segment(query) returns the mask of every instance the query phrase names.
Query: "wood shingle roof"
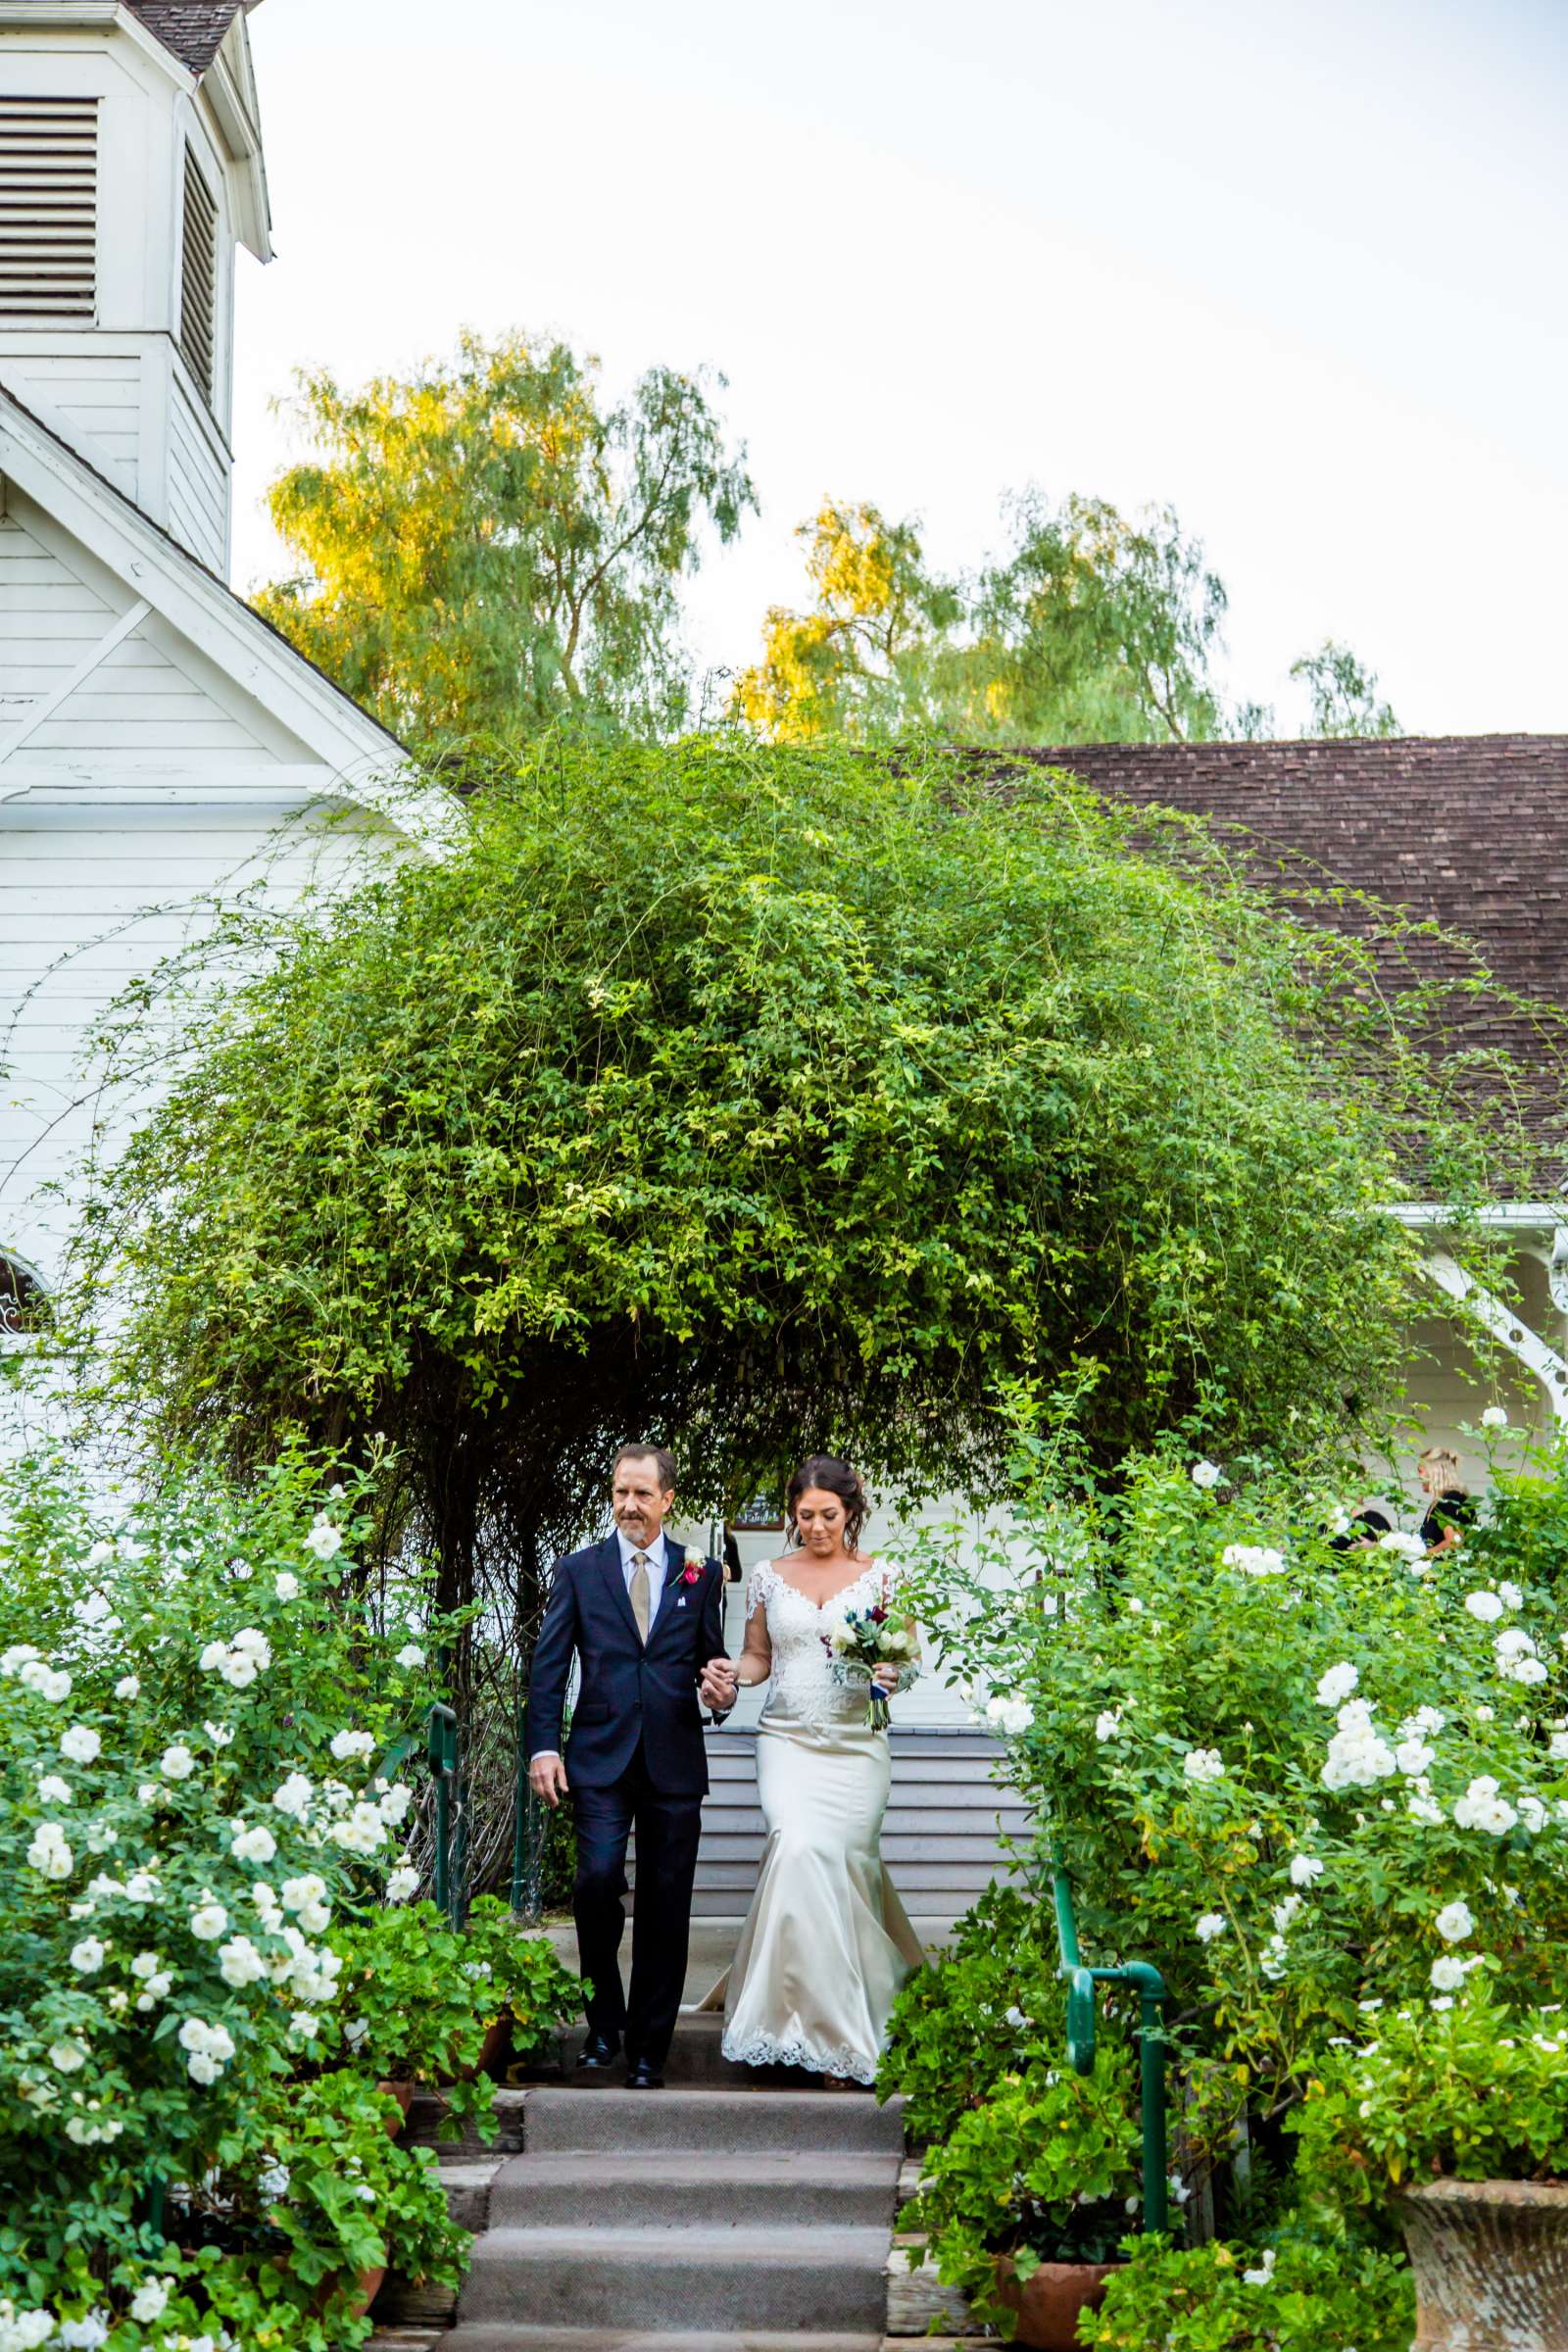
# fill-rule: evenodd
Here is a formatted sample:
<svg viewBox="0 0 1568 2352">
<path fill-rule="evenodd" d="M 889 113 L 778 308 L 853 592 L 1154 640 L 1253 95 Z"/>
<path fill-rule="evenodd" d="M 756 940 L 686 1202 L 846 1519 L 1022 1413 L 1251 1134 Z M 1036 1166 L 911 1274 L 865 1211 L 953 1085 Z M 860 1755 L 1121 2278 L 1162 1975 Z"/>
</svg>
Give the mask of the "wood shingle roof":
<svg viewBox="0 0 1568 2352">
<path fill-rule="evenodd" d="M 124 0 L 131 13 L 191 72 L 199 75 L 207 71 L 246 0 Z"/>
<path fill-rule="evenodd" d="M 1379 933 L 1374 902 L 1396 906 L 1449 936 L 1413 937 L 1385 965 L 1386 977 L 1452 984 L 1465 976 L 1467 961 L 1451 941 L 1468 940 L 1501 987 L 1465 1001 L 1453 1016 L 1453 1041 L 1482 1054 L 1507 1054 L 1526 1076 L 1530 1125 L 1543 1140 L 1555 1133 L 1563 1108 L 1563 1046 L 1555 1019 L 1543 1028 L 1510 1000 L 1516 994 L 1568 1018 L 1568 736 L 1498 736 L 1465 738 L 1078 746 L 1033 750 L 1024 757 L 1072 772 L 1107 800 L 1171 808 L 1206 819 L 1250 872 L 1310 917 L 1373 942 Z"/>
</svg>

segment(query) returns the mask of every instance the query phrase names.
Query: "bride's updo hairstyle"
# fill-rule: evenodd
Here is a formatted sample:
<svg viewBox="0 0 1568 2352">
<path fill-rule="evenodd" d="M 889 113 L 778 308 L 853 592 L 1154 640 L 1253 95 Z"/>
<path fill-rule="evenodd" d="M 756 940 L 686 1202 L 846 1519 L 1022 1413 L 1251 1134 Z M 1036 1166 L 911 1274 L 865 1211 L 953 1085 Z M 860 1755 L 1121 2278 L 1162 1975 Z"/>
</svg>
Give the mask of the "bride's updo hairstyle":
<svg viewBox="0 0 1568 2352">
<path fill-rule="evenodd" d="M 792 1540 L 800 1542 L 796 1514 L 801 1495 L 812 1489 L 831 1494 L 843 1502 L 846 1514 L 844 1540 L 847 1550 L 858 1550 L 859 1536 L 871 1506 L 860 1479 L 849 1464 L 836 1456 L 814 1455 L 804 1460 L 789 1482 L 786 1498 L 786 1513 Z"/>
</svg>

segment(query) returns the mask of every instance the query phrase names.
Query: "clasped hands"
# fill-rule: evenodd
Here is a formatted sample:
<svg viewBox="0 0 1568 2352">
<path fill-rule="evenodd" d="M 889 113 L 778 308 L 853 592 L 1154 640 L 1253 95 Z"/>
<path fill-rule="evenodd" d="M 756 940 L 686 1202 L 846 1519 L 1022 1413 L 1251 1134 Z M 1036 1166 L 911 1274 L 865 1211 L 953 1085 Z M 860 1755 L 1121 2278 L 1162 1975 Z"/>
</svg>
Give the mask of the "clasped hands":
<svg viewBox="0 0 1568 2352">
<path fill-rule="evenodd" d="M 739 1687 L 736 1665 L 728 1656 L 719 1655 L 709 1661 L 700 1681 L 700 1696 L 703 1703 L 711 1713 L 726 1714 L 736 1703 Z"/>
</svg>

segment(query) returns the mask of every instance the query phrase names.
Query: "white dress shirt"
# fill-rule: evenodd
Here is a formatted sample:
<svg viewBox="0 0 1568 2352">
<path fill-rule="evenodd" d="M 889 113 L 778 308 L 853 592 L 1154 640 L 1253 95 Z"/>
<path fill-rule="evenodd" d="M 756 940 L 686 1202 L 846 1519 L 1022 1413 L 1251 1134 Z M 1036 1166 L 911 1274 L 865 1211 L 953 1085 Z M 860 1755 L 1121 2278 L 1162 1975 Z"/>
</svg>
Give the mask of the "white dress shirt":
<svg viewBox="0 0 1568 2352">
<path fill-rule="evenodd" d="M 646 1551 L 650 1600 L 649 1629 L 650 1638 L 657 1622 L 666 1576 L 668 1554 L 665 1537 L 662 1531 Z M 617 1526 L 615 1534 L 628 1599 L 638 1549 Z M 545 1756 L 560 1759 L 558 1750 L 536 1752 L 534 1762 Z"/>
</svg>

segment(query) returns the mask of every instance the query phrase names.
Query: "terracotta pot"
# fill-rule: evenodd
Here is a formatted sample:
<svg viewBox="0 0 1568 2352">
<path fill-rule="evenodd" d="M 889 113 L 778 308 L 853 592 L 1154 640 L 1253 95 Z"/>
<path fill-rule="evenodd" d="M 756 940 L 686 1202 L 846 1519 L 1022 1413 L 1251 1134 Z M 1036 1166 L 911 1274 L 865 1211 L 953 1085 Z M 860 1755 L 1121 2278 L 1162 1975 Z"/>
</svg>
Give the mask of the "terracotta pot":
<svg viewBox="0 0 1568 2352">
<path fill-rule="evenodd" d="M 513 2040 L 513 2020 L 509 2012 L 499 2018 L 487 2029 L 478 2063 L 477 2073 L 497 2082 L 505 2082 L 507 2069 L 511 2061 Z"/>
<path fill-rule="evenodd" d="M 386 2277 L 386 2265 L 364 2271 L 359 2274 L 360 2297 L 354 2307 L 352 2316 L 357 2319 L 368 2315 Z"/>
<path fill-rule="evenodd" d="M 1415 2186 L 1399 2199 L 1399 2217 L 1414 2273 L 1417 2294 L 1417 2329 L 1411 2352 L 1568 2352 L 1568 2184 L 1444 2180 Z"/>
<path fill-rule="evenodd" d="M 383 2079 L 376 2084 L 379 2090 L 397 2101 L 400 2111 L 399 2116 L 386 2118 L 386 2127 L 389 2136 L 395 2139 L 399 2136 L 406 2121 L 417 2086 L 412 2079 L 404 2080 Z"/>
<path fill-rule="evenodd" d="M 1042 2263 L 1024 2284 L 1017 2281 L 1011 2257 L 1002 2257 L 997 2264 L 997 2299 L 1018 2315 L 1015 2342 L 1033 2352 L 1081 2352 L 1076 2329 L 1080 2314 L 1101 2308 L 1107 2280 L 1120 2264 Z"/>
</svg>

